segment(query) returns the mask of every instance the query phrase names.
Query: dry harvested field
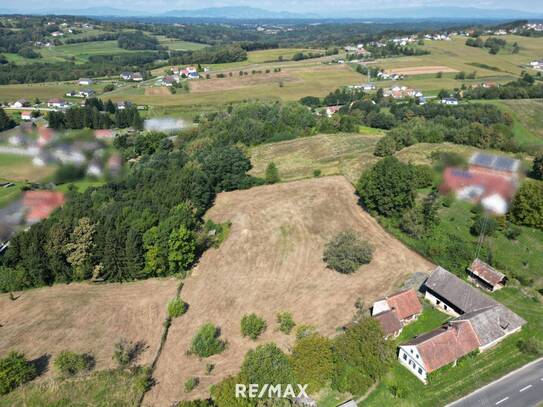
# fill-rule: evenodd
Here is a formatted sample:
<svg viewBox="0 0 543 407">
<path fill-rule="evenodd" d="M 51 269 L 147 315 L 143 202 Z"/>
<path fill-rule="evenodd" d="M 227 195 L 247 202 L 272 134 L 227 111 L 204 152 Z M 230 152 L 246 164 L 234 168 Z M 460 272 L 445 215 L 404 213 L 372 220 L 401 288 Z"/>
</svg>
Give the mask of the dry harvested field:
<svg viewBox="0 0 543 407">
<path fill-rule="evenodd" d="M 0 357 L 4 357 L 9 351 L 15 350 L 25 353 L 28 358 L 33 359 L 48 354 L 52 356 L 50 363 L 61 350 L 70 350 L 78 352 L 90 352 L 96 357 L 96 366 L 99 370 L 115 366 L 112 359 L 114 343 L 123 338 L 135 341 L 144 341 L 148 347 L 139 358 L 139 363 L 150 363 L 156 352 L 159 343 L 166 311 L 166 302 L 175 295 L 178 280 L 170 279 L 154 279 L 134 283 L 93 285 L 86 283 L 53 286 L 30 290 L 15 294 L 16 300 L 11 302 L 8 294 L 0 294 Z M 46 376 L 52 374 L 50 369 Z"/>
<path fill-rule="evenodd" d="M 143 93 L 147 96 L 166 96 L 171 95 L 171 92 L 169 88 L 165 87 L 146 87 L 145 89 L 145 93 Z"/>
<path fill-rule="evenodd" d="M 388 73 L 392 72 L 404 75 L 416 75 L 438 73 L 440 72 L 445 73 L 449 73 L 458 72 L 458 70 L 445 66 L 419 66 L 417 67 L 410 67 L 391 69 L 387 70 Z"/>
<path fill-rule="evenodd" d="M 215 78 L 207 80 L 190 81 L 190 88 L 192 93 L 219 91 L 238 89 L 257 85 L 274 84 L 278 84 L 282 82 L 291 82 L 301 80 L 286 72 L 274 72 L 258 74 L 251 74 L 240 76 L 238 71 L 232 72 L 232 77 L 228 76 L 225 78 Z"/>
<path fill-rule="evenodd" d="M 278 311 L 291 311 L 297 324 L 312 324 L 323 334 L 331 336 L 354 315 L 356 299 L 362 298 L 367 306 L 375 299 L 393 291 L 415 272 L 429 272 L 434 266 L 386 233 L 373 218 L 359 207 L 353 186 L 344 177 L 336 176 L 259 187 L 248 190 L 221 193 L 207 216 L 217 222 L 232 221 L 231 232 L 219 248 L 207 251 L 190 277 L 186 279 L 181 296 L 189 305 L 188 313 L 173 322 L 155 373 L 157 384 L 146 396 L 144 406 L 169 406 L 176 400 L 208 396 L 209 386 L 238 371 L 246 351 L 260 344 L 272 341 L 287 349 L 293 343 L 293 335 L 288 336 L 277 331 L 275 320 Z M 324 244 L 337 233 L 347 229 L 355 229 L 376 248 L 373 261 L 352 275 L 343 275 L 326 268 L 322 258 Z M 211 322 L 219 326 L 228 345 L 224 353 L 202 360 L 185 354 L 196 331 L 204 322 Z M 240 336 L 240 320 L 243 314 L 254 312 L 266 318 L 268 329 L 256 342 Z M 191 376 L 200 377 L 200 385 L 188 395 L 183 391 L 183 383 Z M 205 375 L 206 363 L 215 363 L 215 368 L 211 375 Z"/>
</svg>

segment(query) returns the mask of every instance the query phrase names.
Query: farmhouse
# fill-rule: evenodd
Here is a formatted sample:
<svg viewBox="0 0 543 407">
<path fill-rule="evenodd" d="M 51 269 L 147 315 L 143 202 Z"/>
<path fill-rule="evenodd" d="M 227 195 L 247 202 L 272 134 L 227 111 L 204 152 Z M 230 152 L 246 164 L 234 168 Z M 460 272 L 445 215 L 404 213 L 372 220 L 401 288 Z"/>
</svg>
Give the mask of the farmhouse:
<svg viewBox="0 0 543 407">
<path fill-rule="evenodd" d="M 25 191 L 23 198 L 23 206 L 26 211 L 26 216 L 25 216 L 27 223 L 32 224 L 40 221 L 46 218 L 57 208 L 64 204 L 64 193 L 56 191 L 38 190 L 36 191 Z"/>
<path fill-rule="evenodd" d="M 475 259 L 471 265 L 467 269 L 468 274 L 468 278 L 477 285 L 483 288 L 487 289 L 491 291 L 495 291 L 501 288 L 505 285 L 506 281 L 506 276 L 496 270 L 491 266 L 484 262 L 479 259 Z"/>
<path fill-rule="evenodd" d="M 399 362 L 410 370 L 418 378 L 426 384 L 428 374 L 448 364 L 455 364 L 458 359 L 475 350 L 484 351 L 492 347 L 508 336 L 520 330 L 526 321 L 503 305 L 490 298 L 441 267 L 437 267 L 423 285 L 426 299 L 434 305 L 449 314 L 456 317 L 437 329 L 417 337 L 399 346 Z"/>
<path fill-rule="evenodd" d="M 134 72 L 131 77 L 132 81 L 139 82 L 143 81 L 143 75 L 139 72 Z"/>
<path fill-rule="evenodd" d="M 392 336 L 397 337 L 401 332 L 403 326 L 417 319 L 422 311 L 422 306 L 417 296 L 416 292 L 412 289 L 402 291 L 398 292 L 374 303 L 372 309 L 372 316 L 380 323 L 386 338 Z"/>
<path fill-rule="evenodd" d="M 339 110 L 344 106 L 340 105 L 342 106 L 336 105 L 338 106 L 330 106 L 326 107 L 326 114 L 328 117 L 332 117 L 335 113 L 339 112 Z"/>
<path fill-rule="evenodd" d="M 450 98 L 444 98 L 441 100 L 441 104 L 448 105 L 458 105 L 459 103 L 457 99 L 456 98 L 452 98 L 448 97 Z"/>
<path fill-rule="evenodd" d="M 13 103 L 12 106 L 14 108 L 20 109 L 21 108 L 26 107 L 30 105 L 30 102 L 26 99 L 22 98 L 24 99 L 20 99 Z"/>
<path fill-rule="evenodd" d="M 26 121 L 30 121 L 32 118 L 32 112 L 28 110 L 21 112 L 21 119 Z"/>
<path fill-rule="evenodd" d="M 81 78 L 80 80 L 79 78 L 78 84 L 81 86 L 89 86 L 93 84 L 95 82 L 92 79 L 88 78 Z"/>
<path fill-rule="evenodd" d="M 499 175 L 507 177 L 512 176 L 516 177 L 518 170 L 520 167 L 520 161 L 506 157 L 482 153 L 476 153 L 469 159 L 470 170 L 474 172 L 488 174 L 486 173 Z"/>
<path fill-rule="evenodd" d="M 161 81 L 161 86 L 169 87 L 173 86 L 174 82 L 175 82 L 175 78 L 172 76 L 165 76 Z"/>
<path fill-rule="evenodd" d="M 121 79 L 128 81 L 132 80 L 132 77 L 133 73 L 131 72 L 122 72 L 120 75 Z"/>
<path fill-rule="evenodd" d="M 65 100 L 58 98 L 53 98 L 49 100 L 48 99 L 47 105 L 48 107 L 57 108 L 66 108 L 69 106 L 66 102 Z"/>
</svg>

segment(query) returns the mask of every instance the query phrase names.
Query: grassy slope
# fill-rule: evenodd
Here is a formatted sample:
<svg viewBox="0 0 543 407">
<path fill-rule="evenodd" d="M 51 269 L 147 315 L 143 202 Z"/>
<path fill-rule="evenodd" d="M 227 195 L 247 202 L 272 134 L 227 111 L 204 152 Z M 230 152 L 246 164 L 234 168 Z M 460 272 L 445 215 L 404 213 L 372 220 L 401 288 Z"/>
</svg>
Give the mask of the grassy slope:
<svg viewBox="0 0 543 407">
<path fill-rule="evenodd" d="M 356 134 L 327 134 L 301 138 L 275 143 L 266 144 L 252 148 L 249 152 L 253 166 L 252 174 L 260 177 L 264 176 L 266 166 L 273 161 L 277 166 L 282 180 L 288 181 L 312 177 L 313 171 L 319 169 L 323 175 L 345 175 L 353 183 L 365 167 L 376 161 L 376 157 L 373 156 L 373 150 L 380 136 L 376 135 Z"/>
<path fill-rule="evenodd" d="M 24 407 L 59 406 L 120 406 L 132 406 L 137 405 L 141 392 L 137 382 L 137 376 L 122 371 L 100 371 L 86 377 L 65 380 L 53 379 L 40 384 L 36 383 L 31 383 L 16 390 L 0 398 L 0 407 Z"/>
</svg>

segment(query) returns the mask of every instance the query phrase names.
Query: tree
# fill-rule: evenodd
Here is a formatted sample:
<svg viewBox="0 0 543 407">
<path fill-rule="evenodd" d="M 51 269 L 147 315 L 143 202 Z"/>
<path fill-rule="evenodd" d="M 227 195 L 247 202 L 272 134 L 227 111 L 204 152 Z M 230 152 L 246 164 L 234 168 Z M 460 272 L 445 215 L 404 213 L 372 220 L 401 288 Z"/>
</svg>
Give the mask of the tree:
<svg viewBox="0 0 543 407">
<path fill-rule="evenodd" d="M 78 224 L 70 236 L 70 241 L 66 244 L 64 249 L 67 261 L 74 268 L 74 275 L 77 280 L 82 280 L 88 277 L 91 269 L 90 264 L 90 257 L 94 246 L 94 236 L 96 232 L 96 228 L 89 218 L 84 217 L 84 218 L 79 219 Z"/>
<path fill-rule="evenodd" d="M 202 358 L 208 357 L 221 352 L 225 349 L 225 342 L 219 339 L 220 333 L 219 328 L 210 323 L 205 323 L 199 330 L 192 340 L 191 345 L 190 352 L 197 355 Z"/>
<path fill-rule="evenodd" d="M 8 393 L 17 387 L 35 378 L 37 373 L 36 368 L 29 362 L 25 358 L 23 354 L 15 352 L 10 352 L 6 357 L 0 360 L 0 396 Z"/>
<path fill-rule="evenodd" d="M 265 330 L 267 326 L 265 320 L 253 313 L 251 314 L 247 314 L 242 317 L 241 322 L 241 332 L 244 337 L 249 337 L 255 341 Z"/>
<path fill-rule="evenodd" d="M 170 236 L 169 243 L 168 259 L 171 272 L 183 272 L 189 269 L 196 259 L 196 241 L 192 232 L 182 225 L 177 230 L 173 230 Z"/>
<path fill-rule="evenodd" d="M 242 383 L 241 377 L 237 376 L 230 376 L 223 380 L 219 383 L 211 387 L 211 395 L 214 402 L 218 407 L 254 407 L 255 405 L 250 399 L 244 398 L 236 397 L 236 385 Z"/>
<path fill-rule="evenodd" d="M 265 177 L 266 183 L 270 184 L 274 184 L 279 182 L 280 180 L 279 173 L 277 168 L 274 162 L 270 162 L 266 168 L 265 175 Z"/>
<path fill-rule="evenodd" d="M 392 345 L 383 338 L 383 332 L 377 321 L 370 317 L 365 317 L 359 322 L 350 327 L 345 334 L 337 336 L 333 342 L 333 349 L 334 371 L 332 377 L 332 388 L 341 392 L 349 392 L 353 394 L 364 394 L 371 385 L 383 377 L 394 359 L 394 351 Z"/>
<path fill-rule="evenodd" d="M 329 268 L 344 274 L 349 274 L 359 269 L 361 265 L 369 263 L 372 259 L 373 249 L 369 243 L 362 240 L 356 232 L 350 230 L 339 233 L 331 241 L 326 244 L 324 252 L 324 260 Z"/>
<path fill-rule="evenodd" d="M 397 143 L 393 136 L 387 135 L 379 140 L 375 148 L 374 155 L 380 157 L 390 156 L 394 154 L 397 150 Z"/>
<path fill-rule="evenodd" d="M 112 358 L 117 364 L 120 369 L 124 369 L 129 368 L 133 364 L 144 349 L 144 343 L 140 341 L 141 342 L 135 342 L 129 341 L 124 338 L 114 344 L 114 350 Z"/>
<path fill-rule="evenodd" d="M 531 175 L 536 179 L 539 180 L 543 180 L 543 153 L 539 153 L 535 158 L 533 162 L 532 171 Z"/>
<path fill-rule="evenodd" d="M 406 210 L 413 207 L 415 199 L 415 185 L 413 177 L 413 172 L 410 166 L 402 163 L 394 157 L 386 157 L 378 162 L 376 165 L 363 173 L 357 185 L 357 190 L 365 206 L 385 216 L 397 216 L 402 214 Z"/>
<path fill-rule="evenodd" d="M 289 359 L 278 346 L 273 343 L 268 343 L 257 347 L 256 349 L 250 350 L 246 354 L 240 370 L 240 377 L 243 383 L 264 385 L 265 384 L 272 384 L 276 385 L 280 384 L 283 386 L 295 383 L 293 372 Z"/>
<path fill-rule="evenodd" d="M 537 181 L 527 181 L 523 182 L 519 190 L 515 196 L 512 203 L 509 215 L 512 221 L 517 224 L 543 229 L 543 182 Z"/>
<path fill-rule="evenodd" d="M 3 108 L 0 108 L 0 131 L 1 131 L 15 127 L 16 124 L 14 120 L 9 117 L 6 113 Z"/>
<path fill-rule="evenodd" d="M 332 375 L 334 366 L 333 362 L 332 347 L 331 341 L 327 338 L 317 334 L 316 334 L 297 340 L 292 351 L 291 361 L 295 378 L 298 383 L 308 384 L 308 392 L 315 393 L 325 386 Z"/>
</svg>

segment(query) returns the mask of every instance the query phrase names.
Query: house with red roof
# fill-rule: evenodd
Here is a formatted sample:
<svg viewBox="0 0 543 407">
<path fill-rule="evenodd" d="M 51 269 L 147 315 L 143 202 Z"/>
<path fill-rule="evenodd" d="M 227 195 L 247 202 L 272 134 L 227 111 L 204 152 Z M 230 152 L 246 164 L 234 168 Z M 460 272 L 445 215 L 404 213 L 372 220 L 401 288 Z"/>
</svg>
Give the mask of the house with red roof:
<svg viewBox="0 0 543 407">
<path fill-rule="evenodd" d="M 422 306 L 414 289 L 408 289 L 393 294 L 385 298 L 374 303 L 372 310 L 372 315 L 380 324 L 387 338 L 391 336 L 396 337 L 400 334 L 404 326 L 417 319 L 422 311 Z"/>
<path fill-rule="evenodd" d="M 55 133 L 53 129 L 46 127 L 40 127 L 38 130 L 39 136 L 37 142 L 37 143 L 39 147 L 43 147 L 48 144 L 54 139 L 55 135 Z"/>
<path fill-rule="evenodd" d="M 63 192 L 43 190 L 35 190 L 33 191 L 26 191 L 23 196 L 23 206 L 26 211 L 25 219 L 28 224 L 34 224 L 46 218 L 56 209 L 63 205 L 65 201 Z"/>
<path fill-rule="evenodd" d="M 32 118 L 32 111 L 26 110 L 21 112 L 21 119 L 26 121 L 30 121 Z"/>
</svg>

